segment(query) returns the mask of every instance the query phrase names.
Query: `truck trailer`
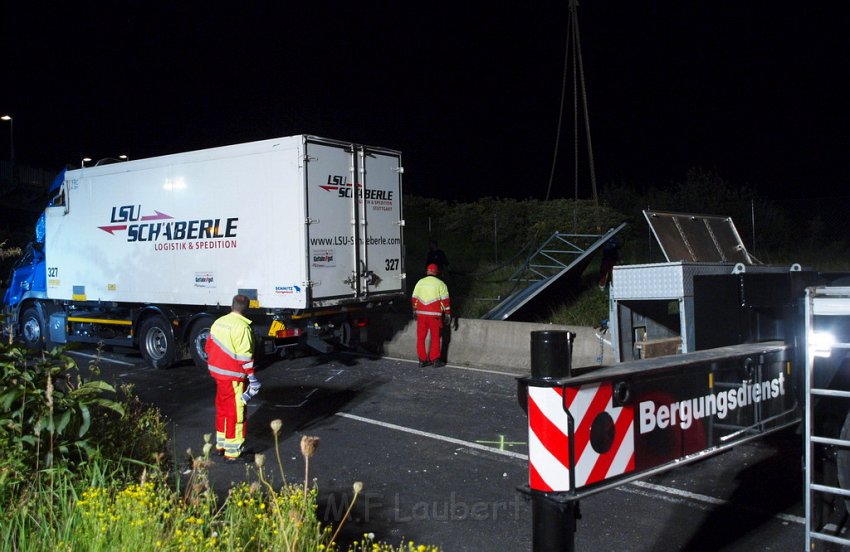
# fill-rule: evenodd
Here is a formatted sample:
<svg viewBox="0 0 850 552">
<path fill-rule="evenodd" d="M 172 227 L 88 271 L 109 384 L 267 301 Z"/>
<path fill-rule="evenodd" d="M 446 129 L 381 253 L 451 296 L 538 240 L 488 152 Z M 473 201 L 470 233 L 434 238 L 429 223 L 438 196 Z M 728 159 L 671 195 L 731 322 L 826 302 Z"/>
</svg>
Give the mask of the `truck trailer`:
<svg viewBox="0 0 850 552">
<path fill-rule="evenodd" d="M 234 294 L 248 296 L 258 352 L 274 353 L 299 344 L 326 352 L 337 346 L 352 347 L 365 337 L 369 315 L 405 295 L 403 237 L 401 152 L 307 135 L 299 135 L 64 171 L 51 186 L 51 200 L 36 224 L 35 238 L 14 268 L 3 302 L 13 327 L 29 347 L 40 348 L 78 342 L 137 348 L 152 367 L 165 368 L 189 356 L 198 366 L 206 366 L 204 345 L 214 318 L 229 312 Z"/>
</svg>

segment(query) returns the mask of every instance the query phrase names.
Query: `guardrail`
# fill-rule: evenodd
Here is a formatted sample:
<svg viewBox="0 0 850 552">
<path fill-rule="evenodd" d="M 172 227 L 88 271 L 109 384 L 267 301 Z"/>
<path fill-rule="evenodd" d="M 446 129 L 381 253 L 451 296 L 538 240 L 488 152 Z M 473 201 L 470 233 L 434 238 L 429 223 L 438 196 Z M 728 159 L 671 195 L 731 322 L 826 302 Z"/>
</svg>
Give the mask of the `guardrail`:
<svg viewBox="0 0 850 552">
<path fill-rule="evenodd" d="M 576 334 L 572 356 L 572 366 L 576 368 L 600 365 L 599 357 L 602 356 L 602 363 L 613 363 L 613 353 L 608 345 L 601 346 L 596 329 L 588 327 L 519 322 L 498 321 L 462 318 L 457 320 L 457 327 L 447 333 L 446 360 L 449 364 L 485 368 L 495 368 L 519 375 L 529 374 L 531 367 L 531 333 L 537 331 L 568 331 Z M 369 341 L 373 346 L 380 346 L 383 354 L 404 359 L 416 360 L 416 323 L 410 316 L 399 314 L 387 314 L 378 319 L 371 319 Z"/>
</svg>

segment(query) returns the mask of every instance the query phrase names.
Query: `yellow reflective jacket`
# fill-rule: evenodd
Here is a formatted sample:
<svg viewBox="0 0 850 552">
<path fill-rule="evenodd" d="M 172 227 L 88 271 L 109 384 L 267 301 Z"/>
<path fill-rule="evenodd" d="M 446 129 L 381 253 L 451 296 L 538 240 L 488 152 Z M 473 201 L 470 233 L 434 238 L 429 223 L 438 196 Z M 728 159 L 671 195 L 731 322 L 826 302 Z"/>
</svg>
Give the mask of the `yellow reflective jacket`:
<svg viewBox="0 0 850 552">
<path fill-rule="evenodd" d="M 415 315 L 436 316 L 441 316 L 444 314 L 450 314 L 451 310 L 449 292 L 445 283 L 437 277 L 429 275 L 419 280 L 415 286 L 412 296 L 412 304 Z"/>
<path fill-rule="evenodd" d="M 254 373 L 253 350 L 253 335 L 250 327 L 251 321 L 238 313 L 232 312 L 215 320 L 210 330 L 210 334 L 206 342 L 207 361 L 210 374 L 216 379 L 241 381 Z"/>
</svg>

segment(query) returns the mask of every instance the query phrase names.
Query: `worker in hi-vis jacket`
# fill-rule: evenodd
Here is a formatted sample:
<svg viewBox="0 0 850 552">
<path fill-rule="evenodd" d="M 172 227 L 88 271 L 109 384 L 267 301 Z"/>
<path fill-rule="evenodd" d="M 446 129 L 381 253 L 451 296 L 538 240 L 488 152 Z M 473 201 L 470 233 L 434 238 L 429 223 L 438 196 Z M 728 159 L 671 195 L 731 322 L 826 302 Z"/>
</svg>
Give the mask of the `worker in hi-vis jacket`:
<svg viewBox="0 0 850 552">
<path fill-rule="evenodd" d="M 253 345 L 253 337 L 250 325 L 252 321 L 244 316 L 248 309 L 249 299 L 246 295 L 236 295 L 233 299 L 230 313 L 219 318 L 212 325 L 206 343 L 208 369 L 217 384 L 216 402 L 216 452 L 225 457 L 225 461 L 234 463 L 244 459 L 242 455 L 246 432 L 246 403 L 260 390 L 260 383 L 254 374 Z"/>
<path fill-rule="evenodd" d="M 417 323 L 417 353 L 420 367 L 432 366 L 439 367 L 446 365 L 440 357 L 441 351 L 441 330 L 444 323 L 448 325 L 451 320 L 451 310 L 449 292 L 447 286 L 439 277 L 439 267 L 435 264 L 429 264 L 426 269 L 426 276 L 419 280 L 414 288 L 412 296 L 412 304 Z M 426 351 L 426 338 L 430 333 L 430 349 Z"/>
</svg>

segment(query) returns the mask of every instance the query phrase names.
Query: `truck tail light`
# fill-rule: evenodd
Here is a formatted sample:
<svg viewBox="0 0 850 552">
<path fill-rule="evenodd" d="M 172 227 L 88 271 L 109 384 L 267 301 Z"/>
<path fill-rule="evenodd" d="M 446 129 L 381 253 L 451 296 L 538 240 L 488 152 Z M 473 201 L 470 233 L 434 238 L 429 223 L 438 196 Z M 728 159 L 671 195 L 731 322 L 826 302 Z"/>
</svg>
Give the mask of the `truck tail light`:
<svg viewBox="0 0 850 552">
<path fill-rule="evenodd" d="M 354 320 L 355 325 L 360 328 L 365 328 L 368 324 L 368 318 L 358 318 Z"/>
<path fill-rule="evenodd" d="M 286 338 L 297 337 L 303 334 L 301 328 L 286 328 L 277 331 L 275 335 L 276 338 Z"/>
</svg>

